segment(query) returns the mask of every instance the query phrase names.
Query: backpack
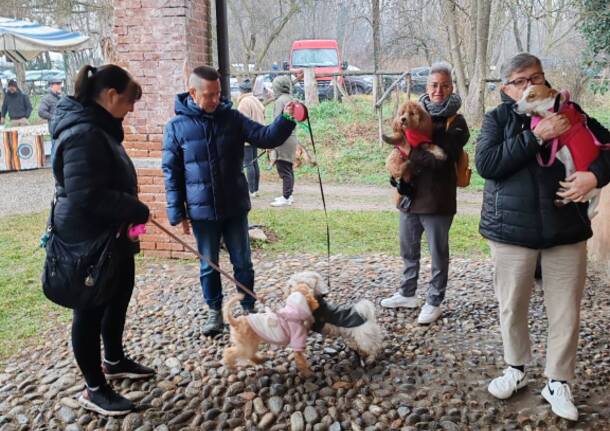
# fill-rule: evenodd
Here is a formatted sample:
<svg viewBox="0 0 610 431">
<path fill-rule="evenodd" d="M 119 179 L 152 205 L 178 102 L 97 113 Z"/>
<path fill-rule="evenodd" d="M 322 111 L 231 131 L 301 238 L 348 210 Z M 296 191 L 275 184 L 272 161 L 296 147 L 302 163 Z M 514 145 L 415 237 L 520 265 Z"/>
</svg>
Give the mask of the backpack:
<svg viewBox="0 0 610 431">
<path fill-rule="evenodd" d="M 457 161 L 455 162 L 456 178 L 456 183 L 458 187 L 465 187 L 469 186 L 471 177 L 472 171 L 469 166 L 469 158 L 467 152 L 462 149 Z M 446 130 L 450 127 L 456 116 L 456 114 L 447 118 L 446 126 Z"/>
</svg>

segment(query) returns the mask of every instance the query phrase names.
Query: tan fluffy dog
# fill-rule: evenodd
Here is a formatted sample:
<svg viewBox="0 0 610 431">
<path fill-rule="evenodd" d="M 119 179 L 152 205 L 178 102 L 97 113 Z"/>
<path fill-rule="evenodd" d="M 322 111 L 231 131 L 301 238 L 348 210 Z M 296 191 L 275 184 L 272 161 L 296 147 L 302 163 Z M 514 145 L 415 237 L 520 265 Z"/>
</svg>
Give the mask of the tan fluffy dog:
<svg viewBox="0 0 610 431">
<path fill-rule="evenodd" d="M 432 144 L 431 139 L 433 129 L 433 125 L 431 117 L 422 107 L 418 102 L 408 101 L 401 105 L 396 117 L 392 122 L 394 134 L 390 137 L 382 135 L 384 142 L 394 146 L 394 150 L 390 153 L 386 160 L 386 167 L 391 175 L 395 180 L 402 179 L 403 182 L 410 182 L 413 176 L 412 167 L 409 161 L 409 157 L 412 150 L 417 147 L 429 152 L 436 158 L 440 160 L 446 160 L 446 154 L 439 146 Z"/>
<path fill-rule="evenodd" d="M 295 365 L 302 375 L 309 376 L 311 373 L 307 359 L 304 353 L 304 340 L 313 322 L 313 311 L 319 307 L 318 301 L 307 286 L 303 285 L 292 289 L 293 294 L 288 298 L 286 307 L 276 312 L 271 312 L 252 314 L 245 316 L 233 317 L 231 310 L 232 306 L 241 299 L 243 295 L 236 295 L 229 299 L 225 305 L 223 311 L 224 317 L 230 326 L 232 346 L 226 348 L 223 355 L 224 362 L 228 368 L 235 368 L 238 359 L 248 360 L 256 364 L 262 364 L 266 359 L 257 352 L 259 344 L 270 343 L 284 346 L 290 344 L 294 350 L 296 342 L 300 347 L 294 351 Z M 261 330 L 267 329 L 275 335 L 279 333 L 280 337 L 264 339 L 260 334 Z M 301 309 L 295 314 L 294 309 L 286 311 L 290 307 L 299 303 L 306 306 L 306 310 Z M 289 333 L 296 329 L 299 334 Z M 266 325 L 270 328 L 261 328 L 261 325 Z"/>
</svg>

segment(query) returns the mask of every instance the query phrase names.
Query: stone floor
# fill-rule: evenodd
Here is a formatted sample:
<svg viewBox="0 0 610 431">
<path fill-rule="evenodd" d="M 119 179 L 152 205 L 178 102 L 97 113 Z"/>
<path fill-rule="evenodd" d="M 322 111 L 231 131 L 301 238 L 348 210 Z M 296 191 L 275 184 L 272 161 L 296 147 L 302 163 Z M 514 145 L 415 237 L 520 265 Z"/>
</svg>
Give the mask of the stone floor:
<svg viewBox="0 0 610 431">
<path fill-rule="evenodd" d="M 313 334 L 308 341 L 308 355 L 315 374 L 309 379 L 300 378 L 288 349 L 268 348 L 269 360 L 262 366 L 243 368 L 232 374 L 219 362 L 229 333 L 213 339 L 202 338 L 200 329 L 206 317 L 199 288 L 197 267 L 193 263 L 144 261 L 138 269 L 137 288 L 130 306 L 125 341 L 130 356 L 156 368 L 157 378 L 141 382 L 119 381 L 114 386 L 138 404 L 138 411 L 122 419 L 109 419 L 84 412 L 75 400 L 83 385 L 69 348 L 69 325 L 60 325 L 44 336 L 45 342 L 15 354 L 0 373 L 0 431 L 36 429 L 73 430 L 214 430 L 218 429 L 323 430 L 507 430 L 610 429 L 610 294 L 604 281 L 590 274 L 582 306 L 582 323 L 576 381 L 572 389 L 582 418 L 575 425 L 555 416 L 539 394 L 546 380 L 542 376 L 545 350 L 546 322 L 540 288 L 536 289 L 531 306 L 530 321 L 534 358 L 529 367 L 530 385 L 509 401 L 494 400 L 486 391 L 487 382 L 504 368 L 492 284 L 492 268 L 487 260 L 453 259 L 445 311 L 440 321 L 426 327 L 416 325 L 417 310 L 399 311 L 378 309 L 378 319 L 386 331 L 384 352 L 374 366 L 363 370 L 352 352 L 339 339 L 323 339 Z M 376 302 L 395 291 L 401 266 L 397 257 L 369 255 L 358 257 L 333 256 L 331 263 L 331 301 L 346 302 L 365 297 Z M 279 286 L 294 272 L 311 268 L 327 275 L 326 261 L 317 257 L 285 255 L 270 260 L 262 255 L 256 256 L 257 288 Z M 430 263 L 424 259 L 422 267 L 422 287 L 418 293 L 423 300 Z"/>
</svg>

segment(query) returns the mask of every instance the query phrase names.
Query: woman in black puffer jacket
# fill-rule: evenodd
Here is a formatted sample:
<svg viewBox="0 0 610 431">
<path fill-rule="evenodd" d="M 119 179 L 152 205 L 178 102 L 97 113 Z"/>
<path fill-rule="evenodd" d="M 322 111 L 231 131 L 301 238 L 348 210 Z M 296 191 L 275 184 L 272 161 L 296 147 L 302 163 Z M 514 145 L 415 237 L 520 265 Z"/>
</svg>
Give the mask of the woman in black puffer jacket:
<svg viewBox="0 0 610 431">
<path fill-rule="evenodd" d="M 547 143 L 570 128 L 567 118 L 559 114 L 552 114 L 542 120 L 535 129 L 531 131 L 529 117 L 515 113 L 513 106 L 522 96 L 529 84 L 545 84 L 545 78 L 539 58 L 522 52 L 502 66 L 502 104 L 486 114 L 476 146 L 476 167 L 481 176 L 486 179 L 480 225 L 480 233 L 488 239 L 495 269 L 494 285 L 499 305 L 500 326 L 506 365 L 503 375 L 492 380 L 487 389 L 498 399 L 506 399 L 529 383 L 525 367 L 531 358 L 528 318 L 529 299 L 532 294 L 537 257 L 541 256 L 542 286 L 548 323 L 545 375 L 550 379 L 542 390 L 542 396 L 549 402 L 554 413 L 569 420 L 578 420 L 578 411 L 573 400 L 569 383 L 574 380 L 580 320 L 580 303 L 584 289 L 587 257 L 586 241 L 593 235 L 584 196 L 595 187 L 604 187 L 610 180 L 610 151 L 602 152 L 586 172 L 577 172 L 566 180 L 564 167 L 558 160 L 547 169 L 539 165 L 535 156 L 540 152 L 549 152 Z M 610 142 L 610 133 L 592 118 L 586 117 L 587 125 L 601 142 Z M 559 194 L 575 201 L 562 207 L 555 206 L 556 195 L 562 185 L 567 190 Z"/>
<path fill-rule="evenodd" d="M 137 179 L 135 169 L 122 145 L 123 135 L 122 121 L 126 114 L 133 111 L 134 104 L 141 96 L 141 88 L 125 70 L 115 65 L 107 65 L 96 68 L 87 65 L 81 69 L 76 80 L 74 97 L 63 97 L 57 104 L 54 118 L 50 126 L 52 136 L 56 143 L 53 166 L 57 197 L 53 223 L 57 233 L 65 242 L 78 242 L 96 238 L 109 228 L 145 223 L 149 217 L 149 208 L 137 198 Z M 76 360 L 88 385 L 79 401 L 84 408 L 108 415 L 126 414 L 134 408 L 131 402 L 113 391 L 106 382 L 106 378 L 139 378 L 154 375 L 154 370 L 138 364 L 124 355 L 122 340 L 127 308 L 134 285 L 134 253 L 138 251 L 136 244 L 125 238 L 119 245 L 120 262 L 116 278 L 107 287 L 115 292 L 107 303 L 95 308 L 73 310 L 72 343 Z M 104 343 L 104 364 L 101 363 L 100 334 Z"/>
</svg>

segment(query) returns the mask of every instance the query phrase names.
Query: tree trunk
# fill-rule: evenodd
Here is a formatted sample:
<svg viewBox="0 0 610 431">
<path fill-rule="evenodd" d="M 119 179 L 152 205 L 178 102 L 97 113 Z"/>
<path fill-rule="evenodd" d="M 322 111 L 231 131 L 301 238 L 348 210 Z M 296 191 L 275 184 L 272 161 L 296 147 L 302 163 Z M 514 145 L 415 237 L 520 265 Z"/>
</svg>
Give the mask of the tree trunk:
<svg viewBox="0 0 610 431">
<path fill-rule="evenodd" d="M 516 44 L 518 52 L 522 52 L 524 51 L 523 44 L 521 40 L 521 32 L 519 28 L 518 17 L 517 13 L 514 6 L 510 6 L 510 10 L 512 17 L 513 34 L 514 34 Z"/>
<path fill-rule="evenodd" d="M 452 65 L 455 71 L 458 93 L 464 98 L 466 97 L 468 90 L 465 71 L 464 60 L 461 47 L 460 38 L 458 34 L 456 19 L 456 14 L 457 12 L 454 1 L 450 0 L 443 0 L 442 4 L 445 20 L 448 24 L 448 30 L 450 46 L 450 52 L 453 59 L 453 63 Z"/>
<path fill-rule="evenodd" d="M 17 62 L 15 64 L 14 62 L 15 68 L 16 80 L 19 87 L 22 91 L 23 93 L 28 94 L 29 90 L 26 84 L 25 75 L 25 63 Z"/>
<path fill-rule="evenodd" d="M 488 58 L 487 51 L 490 25 L 491 5 L 492 1 L 488 0 L 477 0 L 476 43 L 476 56 L 474 74 L 470 82 L 469 90 L 465 105 L 465 113 L 469 122 L 473 125 L 479 125 L 483 117 L 485 108 L 484 104 L 486 84 L 485 81 L 488 68 Z"/>
<path fill-rule="evenodd" d="M 381 48 L 380 37 L 380 0 L 372 0 L 372 13 L 373 47 L 374 73 L 376 73 L 380 68 L 380 52 Z M 383 79 L 379 75 L 374 82 L 375 87 L 373 93 L 379 97 L 382 93 L 382 85 Z M 373 107 L 375 104 L 377 100 L 373 100 Z"/>
</svg>

